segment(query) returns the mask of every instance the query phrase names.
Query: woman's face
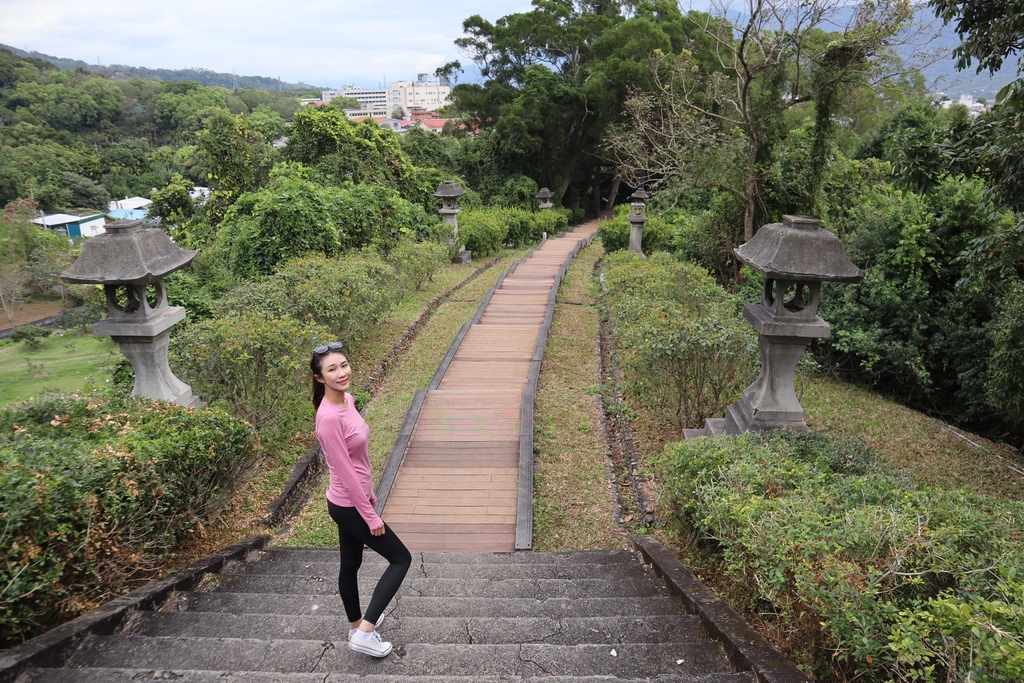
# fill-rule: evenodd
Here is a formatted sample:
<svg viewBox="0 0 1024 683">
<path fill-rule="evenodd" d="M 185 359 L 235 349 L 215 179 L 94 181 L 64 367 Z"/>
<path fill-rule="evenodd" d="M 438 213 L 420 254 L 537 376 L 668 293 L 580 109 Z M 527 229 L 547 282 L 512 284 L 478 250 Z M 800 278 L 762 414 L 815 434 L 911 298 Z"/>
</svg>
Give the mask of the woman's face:
<svg viewBox="0 0 1024 683">
<path fill-rule="evenodd" d="M 343 393 L 349 389 L 352 372 L 347 356 L 339 352 L 330 352 L 321 358 L 321 374 L 316 376 L 317 380 L 325 385 L 325 389 Z"/>
</svg>

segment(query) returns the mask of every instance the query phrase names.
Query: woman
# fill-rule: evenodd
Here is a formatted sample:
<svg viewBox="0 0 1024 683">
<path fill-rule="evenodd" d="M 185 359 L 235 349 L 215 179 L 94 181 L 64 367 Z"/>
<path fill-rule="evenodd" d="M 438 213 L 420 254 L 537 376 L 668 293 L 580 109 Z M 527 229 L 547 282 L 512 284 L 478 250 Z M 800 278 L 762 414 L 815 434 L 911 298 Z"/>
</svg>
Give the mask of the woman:
<svg viewBox="0 0 1024 683">
<path fill-rule="evenodd" d="M 339 341 L 315 348 L 310 364 L 313 377 L 313 403 L 316 410 L 316 434 L 327 463 L 330 481 L 326 496 L 330 515 L 338 527 L 341 562 L 339 574 L 339 590 L 350 624 L 349 649 L 376 657 L 385 657 L 392 651 L 391 643 L 382 641 L 375 628 L 384 610 L 398 590 L 411 564 L 411 555 L 399 538 L 375 512 L 376 497 L 372 487 L 372 476 L 368 453 L 369 427 L 355 408 L 349 388 L 353 371 Z M 389 565 L 378 582 L 365 613 L 360 611 L 357 574 L 362 562 L 364 544 L 388 560 Z"/>
</svg>

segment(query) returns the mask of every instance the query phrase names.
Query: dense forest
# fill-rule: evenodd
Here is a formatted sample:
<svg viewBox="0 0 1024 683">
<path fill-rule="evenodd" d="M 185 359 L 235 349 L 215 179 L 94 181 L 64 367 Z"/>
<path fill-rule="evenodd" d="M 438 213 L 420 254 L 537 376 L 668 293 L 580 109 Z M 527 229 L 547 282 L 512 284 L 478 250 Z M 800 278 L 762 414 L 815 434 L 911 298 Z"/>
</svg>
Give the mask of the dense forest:
<svg viewBox="0 0 1024 683">
<path fill-rule="evenodd" d="M 305 83 L 289 83 L 273 77 L 240 75 L 215 71 L 201 68 L 183 68 L 179 69 L 151 68 L 118 64 L 107 65 L 93 64 L 77 59 L 62 58 L 34 51 L 21 50 L 13 46 L 0 44 L 0 50 L 6 50 L 17 56 L 47 61 L 64 70 L 73 71 L 82 67 L 95 74 L 122 80 L 136 79 L 162 81 L 193 81 L 205 86 L 234 89 L 247 88 L 294 93 L 303 93 L 303 96 L 318 98 L 324 87 Z"/>
</svg>

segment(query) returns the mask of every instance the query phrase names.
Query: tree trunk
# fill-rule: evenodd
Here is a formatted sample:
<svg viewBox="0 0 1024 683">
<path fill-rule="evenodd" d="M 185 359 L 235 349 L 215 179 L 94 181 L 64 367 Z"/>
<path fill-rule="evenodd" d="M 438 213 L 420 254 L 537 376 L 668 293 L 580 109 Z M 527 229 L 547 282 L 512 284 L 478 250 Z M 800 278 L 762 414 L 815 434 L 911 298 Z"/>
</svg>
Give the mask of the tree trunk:
<svg viewBox="0 0 1024 683">
<path fill-rule="evenodd" d="M 744 237 L 745 241 L 749 241 L 753 238 L 754 232 L 754 219 L 755 205 L 757 193 L 757 181 L 754 173 L 749 173 L 746 179 L 744 198 Z"/>
<path fill-rule="evenodd" d="M 613 177 L 609 197 L 607 208 L 608 211 L 614 211 L 617 195 L 621 181 L 621 176 L 618 171 Z"/>
<path fill-rule="evenodd" d="M 567 175 L 564 179 L 560 180 L 556 191 L 556 195 L 558 198 L 559 205 L 562 201 L 570 183 L 570 179 Z"/>
</svg>

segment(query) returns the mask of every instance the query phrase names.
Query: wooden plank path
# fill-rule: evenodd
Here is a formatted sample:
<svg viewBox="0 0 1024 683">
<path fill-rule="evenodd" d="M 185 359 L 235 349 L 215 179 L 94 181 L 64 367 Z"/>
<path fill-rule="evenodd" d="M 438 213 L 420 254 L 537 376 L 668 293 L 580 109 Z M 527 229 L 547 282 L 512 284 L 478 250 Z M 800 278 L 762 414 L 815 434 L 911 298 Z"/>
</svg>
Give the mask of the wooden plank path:
<svg viewBox="0 0 1024 683">
<path fill-rule="evenodd" d="M 532 548 L 533 406 L 543 350 L 559 284 L 576 252 L 591 241 L 598 230 L 596 221 L 578 227 L 563 236 L 547 240 L 503 275 L 484 299 L 472 322 L 461 329 L 427 389 L 418 390 L 378 487 L 378 509 L 411 551 L 498 552 Z"/>
</svg>

